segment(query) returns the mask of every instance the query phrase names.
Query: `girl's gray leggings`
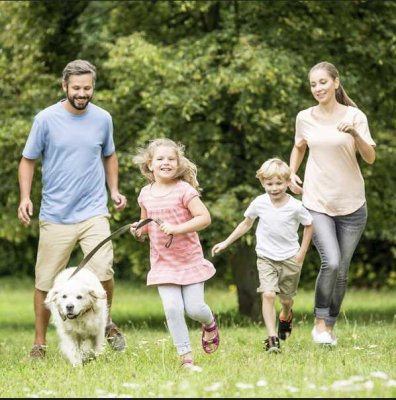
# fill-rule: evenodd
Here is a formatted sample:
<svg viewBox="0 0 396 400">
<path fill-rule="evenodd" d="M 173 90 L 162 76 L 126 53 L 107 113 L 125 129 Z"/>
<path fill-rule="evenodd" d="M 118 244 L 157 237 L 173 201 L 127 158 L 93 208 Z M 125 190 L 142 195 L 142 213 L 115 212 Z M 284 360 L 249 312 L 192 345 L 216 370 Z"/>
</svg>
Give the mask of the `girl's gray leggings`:
<svg viewBox="0 0 396 400">
<path fill-rule="evenodd" d="M 204 282 L 195 284 L 182 286 L 178 285 L 158 285 L 158 291 L 162 301 L 168 327 L 178 354 L 181 355 L 191 352 L 191 347 L 188 329 L 185 319 L 185 313 L 192 319 L 206 325 L 213 323 L 214 317 L 211 310 L 204 300 Z"/>
<path fill-rule="evenodd" d="M 367 219 L 367 208 L 365 203 L 361 208 L 350 214 L 342 216 L 333 216 L 309 210 L 313 217 L 313 222 L 314 230 L 313 241 L 321 259 L 321 265 L 319 273 L 317 277 L 315 289 L 315 306 L 314 313 L 317 318 L 325 320 L 326 325 L 333 326 L 337 319 L 346 290 L 347 280 L 347 275 L 352 257 L 365 227 Z"/>
</svg>

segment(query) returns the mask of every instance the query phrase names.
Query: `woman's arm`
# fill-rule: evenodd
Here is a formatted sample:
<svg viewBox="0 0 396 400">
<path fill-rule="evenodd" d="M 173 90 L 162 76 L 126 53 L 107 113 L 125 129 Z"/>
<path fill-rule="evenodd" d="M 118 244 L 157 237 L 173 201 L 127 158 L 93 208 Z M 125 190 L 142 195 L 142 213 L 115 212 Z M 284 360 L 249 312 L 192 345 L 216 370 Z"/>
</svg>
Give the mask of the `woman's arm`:
<svg viewBox="0 0 396 400">
<path fill-rule="evenodd" d="M 365 162 L 369 164 L 373 164 L 375 160 L 375 147 L 368 143 L 362 138 L 357 130 L 351 124 L 342 122 L 344 123 L 339 123 L 338 130 L 350 134 L 354 138 L 356 146 L 361 156 Z"/>
<path fill-rule="evenodd" d="M 302 181 L 296 174 L 304 158 L 307 147 L 306 141 L 302 141 L 299 145 L 294 144 L 290 157 L 290 167 L 292 171 L 290 181 L 290 188 L 293 193 L 298 194 L 302 194 L 303 190 L 301 186 L 302 185 Z"/>
</svg>

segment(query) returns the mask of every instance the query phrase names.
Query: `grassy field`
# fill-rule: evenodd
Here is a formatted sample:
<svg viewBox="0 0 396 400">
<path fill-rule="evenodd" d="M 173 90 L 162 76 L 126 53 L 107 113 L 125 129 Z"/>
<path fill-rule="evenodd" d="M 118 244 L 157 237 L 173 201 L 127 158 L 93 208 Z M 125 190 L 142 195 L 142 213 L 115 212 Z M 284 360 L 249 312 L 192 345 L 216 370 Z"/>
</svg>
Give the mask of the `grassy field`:
<svg viewBox="0 0 396 400">
<path fill-rule="evenodd" d="M 281 343 L 283 351 L 279 354 L 264 353 L 262 342 L 266 335 L 263 323 L 252 323 L 238 315 L 236 294 L 233 288 L 206 287 L 206 300 L 218 316 L 222 345 L 216 354 L 206 355 L 200 347 L 200 330 L 198 324 L 189 320 L 190 332 L 196 363 L 203 370 L 199 372 L 183 370 L 179 367 L 177 355 L 165 326 L 161 304 L 155 288 L 137 288 L 125 282 L 117 282 L 112 318 L 121 326 L 129 344 L 125 353 L 115 353 L 109 347 L 97 360 L 82 367 L 73 367 L 59 354 L 57 334 L 52 326 L 49 331 L 47 357 L 45 361 L 32 362 L 26 357 L 32 345 L 34 329 L 32 298 L 33 281 L 28 280 L 0 279 L 0 396 L 12 398 L 29 397 L 52 398 L 103 398 L 107 397 L 146 398 L 210 398 L 214 397 L 231 398 L 298 398 L 328 397 L 396 398 L 396 291 L 348 291 L 341 317 L 337 326 L 338 345 L 335 349 L 313 345 L 311 338 L 313 292 L 300 290 L 294 308 L 295 319 L 293 333 L 287 341 Z"/>
</svg>

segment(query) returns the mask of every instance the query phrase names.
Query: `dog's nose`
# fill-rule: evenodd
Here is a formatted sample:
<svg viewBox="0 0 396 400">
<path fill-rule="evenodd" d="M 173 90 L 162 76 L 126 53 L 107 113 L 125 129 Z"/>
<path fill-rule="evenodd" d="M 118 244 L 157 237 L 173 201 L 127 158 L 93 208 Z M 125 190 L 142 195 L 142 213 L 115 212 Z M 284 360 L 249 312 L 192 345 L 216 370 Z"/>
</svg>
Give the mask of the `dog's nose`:
<svg viewBox="0 0 396 400">
<path fill-rule="evenodd" d="M 73 311 L 74 307 L 74 305 L 73 304 L 70 304 L 66 305 L 66 310 L 69 312 Z"/>
</svg>

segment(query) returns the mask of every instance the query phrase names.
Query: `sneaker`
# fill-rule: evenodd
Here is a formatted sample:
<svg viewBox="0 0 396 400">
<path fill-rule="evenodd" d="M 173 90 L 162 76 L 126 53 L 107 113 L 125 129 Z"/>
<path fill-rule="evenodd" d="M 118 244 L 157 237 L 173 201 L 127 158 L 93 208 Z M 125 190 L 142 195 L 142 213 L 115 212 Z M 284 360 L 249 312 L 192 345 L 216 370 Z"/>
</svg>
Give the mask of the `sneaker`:
<svg viewBox="0 0 396 400">
<path fill-rule="evenodd" d="M 332 338 L 332 337 L 328 331 L 317 332 L 316 327 L 314 327 L 312 331 L 312 337 L 314 342 L 318 344 L 329 345 L 334 346 L 337 344 L 337 340 Z"/>
<path fill-rule="evenodd" d="M 34 344 L 31 350 L 29 355 L 30 359 L 35 360 L 44 360 L 47 347 L 48 346 L 44 345 Z"/>
<path fill-rule="evenodd" d="M 126 347 L 126 344 L 125 339 L 123 335 L 119 329 L 114 323 L 111 323 L 106 326 L 105 335 L 108 342 L 114 351 L 124 351 Z"/>
<path fill-rule="evenodd" d="M 332 340 L 332 346 L 336 346 L 337 344 L 337 339 L 333 331 L 330 333 Z"/>
<path fill-rule="evenodd" d="M 280 352 L 280 342 L 278 337 L 274 336 L 269 336 L 265 341 L 265 350 L 270 353 L 272 352 L 276 353 Z"/>
<path fill-rule="evenodd" d="M 292 331 L 292 327 L 293 313 L 291 309 L 290 314 L 290 319 L 286 321 L 279 318 L 278 325 L 278 335 L 281 340 L 286 340 L 289 335 L 290 337 L 290 335 Z"/>
</svg>

